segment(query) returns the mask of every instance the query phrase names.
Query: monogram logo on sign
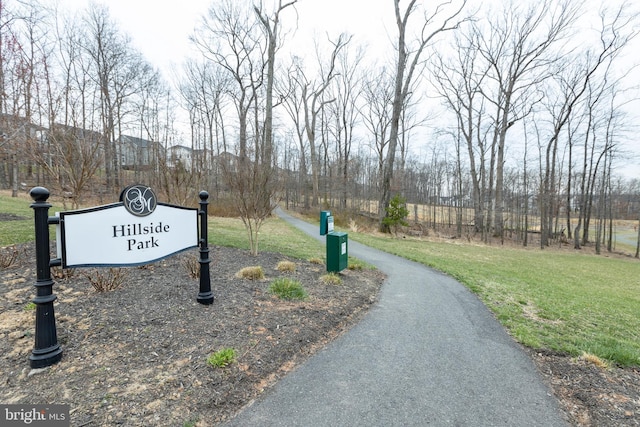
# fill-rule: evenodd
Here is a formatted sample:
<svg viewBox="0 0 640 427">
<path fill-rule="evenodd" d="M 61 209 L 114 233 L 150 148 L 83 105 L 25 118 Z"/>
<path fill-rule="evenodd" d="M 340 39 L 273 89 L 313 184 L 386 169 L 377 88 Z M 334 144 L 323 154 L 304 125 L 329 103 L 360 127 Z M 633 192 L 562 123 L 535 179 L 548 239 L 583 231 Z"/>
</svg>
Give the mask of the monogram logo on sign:
<svg viewBox="0 0 640 427">
<path fill-rule="evenodd" d="M 157 198 L 151 188 L 143 185 L 133 185 L 125 189 L 121 195 L 121 199 L 127 211 L 136 216 L 141 217 L 151 214 L 155 209 L 157 205 Z"/>
</svg>

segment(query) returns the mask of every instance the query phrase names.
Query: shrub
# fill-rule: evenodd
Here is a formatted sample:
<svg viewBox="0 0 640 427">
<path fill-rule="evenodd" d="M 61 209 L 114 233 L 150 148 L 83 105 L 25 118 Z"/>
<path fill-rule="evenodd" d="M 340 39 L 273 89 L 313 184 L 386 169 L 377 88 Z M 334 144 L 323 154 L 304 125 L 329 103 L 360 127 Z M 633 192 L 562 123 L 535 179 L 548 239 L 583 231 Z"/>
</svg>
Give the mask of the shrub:
<svg viewBox="0 0 640 427">
<path fill-rule="evenodd" d="M 16 260 L 18 256 L 18 251 L 15 246 L 10 246 L 12 247 L 0 248 L 0 268 L 7 268 L 11 266 Z"/>
<path fill-rule="evenodd" d="M 222 368 L 227 366 L 235 361 L 236 355 L 236 350 L 232 348 L 224 348 L 210 355 L 207 359 L 207 363 L 212 366 L 216 368 Z"/>
<path fill-rule="evenodd" d="M 195 256 L 186 256 L 181 259 L 182 266 L 185 268 L 190 278 L 197 279 L 200 277 L 200 267 L 199 258 Z"/>
<path fill-rule="evenodd" d="M 609 368 L 609 364 L 604 360 L 597 356 L 589 353 L 583 352 L 583 353 L 580 357 L 580 359 L 597 367 L 603 369 L 607 369 Z"/>
<path fill-rule="evenodd" d="M 324 263 L 323 259 L 319 258 L 311 258 L 310 257 L 309 262 L 313 264 L 323 265 Z"/>
<path fill-rule="evenodd" d="M 288 300 L 303 300 L 308 297 L 307 293 L 299 281 L 287 278 L 277 278 L 269 285 L 269 293 L 277 296 L 278 298 Z"/>
<path fill-rule="evenodd" d="M 348 264 L 347 268 L 353 271 L 358 270 L 358 271 L 363 269 L 364 267 L 364 263 L 358 259 L 349 257 Z"/>
<path fill-rule="evenodd" d="M 250 267 L 245 267 L 236 273 L 236 278 L 242 278 L 252 280 L 261 280 L 265 278 L 263 270 L 261 266 L 248 266 Z"/>
<path fill-rule="evenodd" d="M 51 270 L 51 276 L 56 279 L 60 280 L 64 280 L 72 278 L 74 275 L 76 270 L 72 268 L 63 268 L 59 266 L 54 266 Z"/>
<path fill-rule="evenodd" d="M 183 427 L 196 427 L 198 424 L 199 419 L 197 418 L 195 418 L 185 422 L 183 425 Z"/>
<path fill-rule="evenodd" d="M 127 277 L 127 273 L 126 270 L 119 268 L 110 268 L 107 270 L 102 270 L 96 269 L 91 271 L 94 274 L 87 273 L 85 276 L 97 292 L 113 291 L 121 287 Z"/>
<path fill-rule="evenodd" d="M 393 230 L 397 236 L 397 230 L 399 226 L 408 226 L 406 219 L 409 213 L 406 207 L 406 200 L 398 194 L 397 194 L 390 200 L 389 205 L 386 209 L 386 215 L 382 221 L 383 224 Z"/>
<path fill-rule="evenodd" d="M 320 277 L 321 282 L 325 284 L 338 285 L 342 284 L 342 280 L 338 274 L 334 273 L 329 273 Z"/>
<path fill-rule="evenodd" d="M 283 272 L 294 272 L 296 269 L 296 265 L 294 262 L 285 260 L 279 262 L 276 267 L 277 270 Z"/>
</svg>

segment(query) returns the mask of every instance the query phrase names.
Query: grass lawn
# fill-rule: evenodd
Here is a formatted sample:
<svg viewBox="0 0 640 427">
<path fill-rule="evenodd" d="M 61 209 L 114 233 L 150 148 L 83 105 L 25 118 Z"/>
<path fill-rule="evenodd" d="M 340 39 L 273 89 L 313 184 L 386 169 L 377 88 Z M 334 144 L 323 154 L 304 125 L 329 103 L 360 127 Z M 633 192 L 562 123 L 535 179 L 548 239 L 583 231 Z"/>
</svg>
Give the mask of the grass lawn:
<svg viewBox="0 0 640 427">
<path fill-rule="evenodd" d="M 33 201 L 28 195 L 22 194 L 18 197 L 14 198 L 9 196 L 10 192 L 5 194 L 0 194 L 0 214 L 7 214 L 22 218 L 22 219 L 7 221 L 0 221 L 0 247 L 32 241 L 35 239 L 34 228 L 34 212 L 30 205 Z M 52 207 L 49 210 L 49 215 L 53 216 L 56 211 L 62 210 L 62 206 L 52 203 Z M 55 239 L 55 228 L 50 226 L 50 237 Z"/>
<path fill-rule="evenodd" d="M 258 241 L 258 251 L 277 252 L 289 256 L 302 259 L 310 259 L 314 258 L 321 259 L 325 258 L 325 248 L 320 242 L 282 220 L 275 217 L 266 220 L 259 232 Z M 241 220 L 236 218 L 208 217 L 209 228 L 208 238 L 211 243 L 220 246 L 231 246 L 249 250 L 249 240 L 247 232 Z"/>
<path fill-rule="evenodd" d="M 352 239 L 391 253 L 419 262 L 451 275 L 476 293 L 518 341 L 533 348 L 545 348 L 577 355 L 590 353 L 624 366 L 635 365 L 640 367 L 640 261 L 630 258 L 599 256 L 570 251 L 496 247 L 446 242 L 434 242 L 350 233 Z"/>
</svg>

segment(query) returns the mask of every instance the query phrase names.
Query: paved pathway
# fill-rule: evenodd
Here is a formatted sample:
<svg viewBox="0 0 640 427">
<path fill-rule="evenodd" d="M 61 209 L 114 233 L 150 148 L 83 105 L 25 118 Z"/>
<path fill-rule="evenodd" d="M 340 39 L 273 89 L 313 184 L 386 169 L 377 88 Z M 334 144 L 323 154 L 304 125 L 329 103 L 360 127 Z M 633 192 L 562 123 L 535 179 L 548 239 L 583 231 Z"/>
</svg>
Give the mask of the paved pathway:
<svg viewBox="0 0 640 427">
<path fill-rule="evenodd" d="M 475 426 L 566 426 L 553 398 L 526 353 L 507 334 L 477 297 L 453 279 L 419 264 L 349 241 L 349 254 L 376 266 L 389 276 L 381 290 L 379 301 L 362 321 L 281 380 L 269 391 L 226 425 L 231 426 Z M 279 212 L 282 217 L 304 231 L 324 242 L 324 237 L 318 235 L 318 228 Z"/>
</svg>

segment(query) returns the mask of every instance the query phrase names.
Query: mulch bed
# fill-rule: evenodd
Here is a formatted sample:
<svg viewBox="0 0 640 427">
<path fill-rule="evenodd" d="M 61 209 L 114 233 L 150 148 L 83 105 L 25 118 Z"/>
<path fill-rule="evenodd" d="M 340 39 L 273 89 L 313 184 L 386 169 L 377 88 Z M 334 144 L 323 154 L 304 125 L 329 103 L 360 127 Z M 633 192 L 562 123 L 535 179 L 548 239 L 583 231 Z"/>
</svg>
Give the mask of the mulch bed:
<svg viewBox="0 0 640 427">
<path fill-rule="evenodd" d="M 58 340 L 64 351 L 62 360 L 53 367 L 33 371 L 27 362 L 34 344 L 35 312 L 26 308 L 34 295 L 35 263 L 32 245 L 18 246 L 19 257 L 13 265 L 0 271 L 1 294 L 0 335 L 0 403 L 70 403 L 72 426 L 214 425 L 228 418 L 320 348 L 358 321 L 375 300 L 384 276 L 375 270 L 345 270 L 340 274 L 342 285 L 324 284 L 319 278 L 327 272 L 323 265 L 297 260 L 295 273 L 276 271 L 277 263 L 288 258 L 278 254 L 260 253 L 256 258 L 242 250 L 218 247 L 211 248 L 211 283 L 215 301 L 209 307 L 196 302 L 199 286 L 198 279 L 190 277 L 188 265 L 198 258 L 196 251 L 175 256 L 143 268 L 127 268 L 126 282 L 118 290 L 97 293 L 87 277 L 96 271 L 91 269 L 78 269 L 69 277 L 55 279 L 54 292 L 58 298 L 55 306 Z M 267 292 L 271 280 L 282 275 L 301 281 L 309 295 L 307 300 L 298 303 L 281 300 Z M 229 346 L 237 351 L 236 361 L 226 368 L 214 368 L 206 363 L 207 356 Z M 239 279 L 234 275 L 245 266 L 262 266 L 266 280 Z"/>
<path fill-rule="evenodd" d="M 54 292 L 58 298 L 55 306 L 59 341 L 64 351 L 63 359 L 54 366 L 40 370 L 30 370 L 28 359 L 34 344 L 34 312 L 27 307 L 34 295 L 35 268 L 33 244 L 16 246 L 17 258 L 11 266 L 0 270 L 0 403 L 66 403 L 70 405 L 72 426 L 165 426 L 209 426 L 219 424 L 244 407 L 307 358 L 358 321 L 375 301 L 384 275 L 374 270 L 343 270 L 341 285 L 328 285 L 319 280 L 325 273 L 325 266 L 295 259 L 296 269 L 292 274 L 276 271 L 276 265 L 288 257 L 271 253 L 260 253 L 256 258 L 241 249 L 211 247 L 211 284 L 216 299 L 212 306 L 197 304 L 198 280 L 190 277 L 188 266 L 198 257 L 195 251 L 172 257 L 146 267 L 125 269 L 127 276 L 123 286 L 113 291 L 97 293 L 88 280 L 97 270 L 79 268 L 70 275 L 58 270 Z M 579 359 L 537 350 L 528 351 L 557 398 L 566 418 L 575 426 L 640 426 L 640 371 L 636 368 L 600 368 Z M 282 275 L 300 280 L 310 297 L 304 302 L 283 302 L 267 292 L 271 280 Z M 228 347 L 235 348 L 237 360 L 226 368 L 213 368 L 205 361 L 212 352 Z M 243 267 L 261 265 L 267 276 L 266 280 L 254 281 L 238 278 L 234 275 Z"/>
<path fill-rule="evenodd" d="M 640 369 L 636 367 L 622 369 L 614 367 L 608 368 L 599 367 L 585 360 L 547 351 L 535 350 L 528 350 L 531 356 L 545 380 L 552 390 L 571 425 L 583 427 L 596 427 L 609 426 L 613 427 L 634 426 L 640 426 Z"/>
</svg>

